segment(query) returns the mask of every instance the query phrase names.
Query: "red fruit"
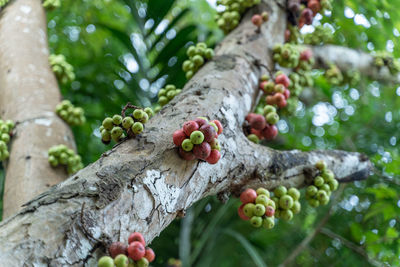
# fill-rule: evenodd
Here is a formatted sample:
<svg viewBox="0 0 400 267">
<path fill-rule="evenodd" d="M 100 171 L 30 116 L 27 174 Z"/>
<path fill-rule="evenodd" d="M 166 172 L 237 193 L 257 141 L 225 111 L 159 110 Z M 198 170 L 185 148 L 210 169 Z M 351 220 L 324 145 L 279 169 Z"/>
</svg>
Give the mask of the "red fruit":
<svg viewBox="0 0 400 267">
<path fill-rule="evenodd" d="M 135 241 L 139 242 L 144 246 L 145 246 L 145 242 L 144 238 L 142 234 L 138 232 L 133 232 L 135 233 L 131 233 L 128 238 L 128 244 L 130 244 Z"/>
<path fill-rule="evenodd" d="M 218 135 L 222 134 L 223 130 L 223 127 L 220 121 L 218 120 L 212 120 L 211 122 L 215 123 L 218 128 L 218 132 L 217 133 Z"/>
<path fill-rule="evenodd" d="M 245 120 L 249 122 L 250 124 L 250 122 L 254 117 L 254 116 L 258 114 L 253 113 L 249 113 L 245 118 Z"/>
<path fill-rule="evenodd" d="M 184 133 L 188 136 L 190 136 L 190 134 L 194 131 L 198 130 L 199 129 L 199 125 L 194 121 L 188 121 L 184 123 L 183 128 Z"/>
<path fill-rule="evenodd" d="M 122 254 L 127 255 L 127 246 L 124 244 L 120 242 L 115 242 L 111 244 L 109 248 L 109 253 L 112 258 L 115 258 L 117 255 Z"/>
<path fill-rule="evenodd" d="M 277 106 L 280 108 L 282 108 L 286 107 L 287 103 L 286 99 L 282 100 L 277 103 Z"/>
<path fill-rule="evenodd" d="M 243 209 L 243 207 L 247 204 L 242 204 L 238 209 L 238 214 L 241 219 L 246 221 L 250 219 L 251 218 L 249 218 L 244 214 Z"/>
<path fill-rule="evenodd" d="M 274 125 L 268 125 L 263 129 L 262 134 L 263 135 L 265 139 L 270 140 L 274 139 L 278 134 L 278 130 L 276 126 Z"/>
<path fill-rule="evenodd" d="M 321 6 L 318 0 L 310 0 L 308 3 L 308 8 L 312 10 L 314 15 L 320 11 L 321 7 Z"/>
<path fill-rule="evenodd" d="M 289 29 L 286 29 L 285 32 L 285 42 L 288 42 L 290 39 L 291 33 Z"/>
<path fill-rule="evenodd" d="M 286 100 L 287 99 L 290 97 L 290 91 L 287 89 L 286 88 L 283 94 Z"/>
<path fill-rule="evenodd" d="M 149 263 L 153 261 L 154 261 L 155 257 L 155 255 L 154 251 L 150 248 L 146 248 L 144 257 L 149 261 Z"/>
<path fill-rule="evenodd" d="M 210 156 L 211 152 L 211 147 L 209 143 L 205 142 L 204 142 L 199 145 L 195 145 L 193 149 L 193 152 L 197 159 L 205 160 Z"/>
<path fill-rule="evenodd" d="M 307 49 L 303 51 L 300 54 L 300 60 L 307 61 L 309 61 L 312 57 L 312 51 L 309 49 Z"/>
<path fill-rule="evenodd" d="M 257 194 L 255 190 L 250 188 L 247 189 L 241 193 L 240 198 L 241 202 L 244 204 L 250 203 L 254 203 L 257 197 Z"/>
<path fill-rule="evenodd" d="M 212 149 L 210 154 L 209 157 L 206 158 L 206 161 L 210 164 L 216 164 L 219 160 L 221 157 L 221 155 L 219 151 L 215 149 Z"/>
<path fill-rule="evenodd" d="M 251 20 L 254 25 L 258 27 L 260 27 L 262 25 L 263 21 L 263 19 L 261 15 L 256 14 L 255 16 L 254 14 Z"/>
<path fill-rule="evenodd" d="M 215 129 L 212 125 L 206 124 L 202 126 L 201 126 L 199 130 L 203 133 L 204 137 L 204 141 L 207 142 L 211 142 L 216 137 L 216 133 Z"/>
<path fill-rule="evenodd" d="M 304 23 L 308 25 L 311 25 L 312 24 L 313 16 L 313 11 L 311 9 L 307 8 L 306 8 L 302 11 L 301 15 L 301 19 L 302 18 Z"/>
<path fill-rule="evenodd" d="M 127 250 L 128 252 L 128 256 L 135 261 L 137 261 L 144 257 L 145 253 L 145 248 L 142 243 L 138 242 L 139 241 L 135 241 L 131 243 L 130 243 Z"/>
<path fill-rule="evenodd" d="M 260 81 L 259 88 L 262 89 L 264 92 L 264 89 L 265 85 L 269 82 L 267 81 L 262 81 L 261 83 Z"/>
<path fill-rule="evenodd" d="M 196 159 L 196 158 L 192 151 L 190 151 L 188 152 L 183 150 L 182 147 L 179 147 L 179 153 L 180 157 L 184 159 L 185 160 L 190 161 Z"/>
<path fill-rule="evenodd" d="M 251 133 L 256 135 L 260 140 L 264 139 L 264 137 L 261 132 L 262 131 L 256 130 L 252 128 L 250 131 L 251 131 Z"/>
<path fill-rule="evenodd" d="M 180 147 L 184 139 L 188 138 L 187 137 L 183 130 L 181 128 L 180 130 L 176 130 L 173 134 L 173 141 L 176 146 Z"/>
<path fill-rule="evenodd" d="M 286 100 L 285 96 L 281 93 L 278 93 L 274 94 L 275 103 L 279 106 L 279 103 Z"/>
<path fill-rule="evenodd" d="M 250 122 L 250 126 L 253 128 L 257 130 L 261 130 L 265 127 L 266 123 L 265 117 L 259 114 L 255 114 L 251 121 Z"/>
<path fill-rule="evenodd" d="M 269 95 L 266 97 L 266 102 L 268 105 L 272 105 L 276 104 L 276 101 L 274 97 L 275 96 Z"/>
<path fill-rule="evenodd" d="M 205 119 L 199 118 L 197 118 L 194 120 L 199 126 L 200 127 L 205 124 L 209 124 L 208 123 Z"/>
<path fill-rule="evenodd" d="M 289 87 L 290 83 L 290 79 L 284 74 L 279 74 L 275 79 L 275 83 L 284 85 L 287 89 Z"/>
<path fill-rule="evenodd" d="M 275 209 L 271 206 L 267 206 L 266 209 L 265 215 L 269 217 L 270 217 L 274 216 L 275 212 Z"/>
</svg>

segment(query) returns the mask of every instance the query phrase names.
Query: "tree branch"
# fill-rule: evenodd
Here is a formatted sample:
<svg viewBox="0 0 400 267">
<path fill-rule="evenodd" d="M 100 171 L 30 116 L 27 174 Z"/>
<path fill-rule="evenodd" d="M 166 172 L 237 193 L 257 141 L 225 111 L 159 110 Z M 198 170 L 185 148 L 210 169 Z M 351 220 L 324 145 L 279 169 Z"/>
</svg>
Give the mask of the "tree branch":
<svg viewBox="0 0 400 267">
<path fill-rule="evenodd" d="M 316 67 L 325 69 L 329 67 L 329 64 L 334 64 L 338 66 L 342 71 L 346 71 L 354 69 L 360 71 L 360 73 L 374 80 L 380 81 L 385 83 L 398 84 L 400 81 L 400 73 L 396 75 L 391 74 L 387 67 L 378 68 L 374 63 L 374 57 L 370 54 L 357 50 L 345 47 L 333 45 L 325 45 L 323 46 L 309 46 L 312 48 L 314 57 L 315 57 Z"/>
<path fill-rule="evenodd" d="M 29 202 L 20 213 L 0 224 L 0 262 L 6 265 L 19 266 L 27 262 L 33 265 L 72 266 L 94 265 L 97 258 L 105 253 L 103 244 L 118 240 L 125 242 L 129 232 L 138 231 L 143 233 L 147 242 L 153 240 L 177 215 L 182 213 L 198 200 L 210 195 L 229 193 L 237 196 L 243 188 L 262 185 L 270 189 L 280 184 L 299 187 L 307 183 L 306 177 L 316 162 L 321 159 L 325 160 L 338 178 L 351 177 L 356 173 L 358 178 L 366 178 L 371 167 L 369 160 L 360 154 L 337 151 L 317 151 L 308 153 L 297 151 L 278 151 L 252 143 L 243 135 L 242 126 L 245 116 L 250 110 L 261 72 L 257 62 L 262 61 L 272 69 L 273 64 L 269 48 L 276 43 L 283 42 L 286 20 L 285 12 L 274 2 L 267 1 L 247 13 L 240 26 L 235 30 L 217 47 L 215 59 L 206 64 L 186 85 L 182 93 L 177 96 L 146 124 L 146 130 L 141 137 L 125 141 L 102 155 L 100 159 L 75 175 Z M 199 116 L 206 116 L 220 120 L 224 126 L 224 132 L 219 138 L 222 148 L 222 157 L 216 166 L 199 161 L 185 161 L 179 158 L 177 151 L 172 142 L 172 133 L 186 121 Z M 262 10 L 269 11 L 270 19 L 262 28 L 261 34 L 256 34 L 254 25 L 250 21 L 251 14 Z"/>
</svg>

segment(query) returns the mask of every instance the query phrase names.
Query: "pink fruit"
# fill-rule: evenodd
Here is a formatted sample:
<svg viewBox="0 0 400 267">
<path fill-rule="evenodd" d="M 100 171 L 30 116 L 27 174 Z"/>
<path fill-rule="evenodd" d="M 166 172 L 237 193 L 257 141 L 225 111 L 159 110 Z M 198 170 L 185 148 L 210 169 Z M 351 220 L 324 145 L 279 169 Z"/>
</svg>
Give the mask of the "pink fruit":
<svg viewBox="0 0 400 267">
<path fill-rule="evenodd" d="M 290 83 L 290 79 L 284 74 L 279 74 L 275 79 L 275 83 L 284 85 L 287 89 L 289 87 Z"/>
<path fill-rule="evenodd" d="M 313 16 L 313 11 L 311 9 L 307 8 L 306 8 L 302 11 L 301 16 L 302 20 L 303 19 L 304 24 L 310 25 L 312 24 Z"/>
<path fill-rule="evenodd" d="M 250 122 L 254 117 L 254 116 L 258 114 L 253 113 L 249 113 L 245 118 L 245 120 L 249 122 L 250 124 Z"/>
<path fill-rule="evenodd" d="M 275 105 L 276 103 L 276 101 L 273 95 L 268 95 L 266 98 L 266 103 L 269 105 Z"/>
<path fill-rule="evenodd" d="M 257 130 L 256 130 L 252 128 L 250 131 L 251 131 L 251 133 L 256 135 L 260 140 L 264 139 L 263 135 L 262 135 L 261 131 Z"/>
<path fill-rule="evenodd" d="M 262 134 L 263 135 L 265 139 L 269 140 L 273 140 L 278 134 L 278 130 L 276 126 L 274 125 L 268 125 L 263 129 Z"/>
<path fill-rule="evenodd" d="M 257 130 L 261 130 L 265 127 L 266 123 L 265 117 L 259 114 L 255 114 L 251 120 L 250 122 L 250 126 L 255 129 Z"/>
<path fill-rule="evenodd" d="M 127 250 L 128 252 L 128 256 L 135 261 L 137 261 L 144 257 L 145 253 L 145 248 L 142 243 L 138 242 L 139 241 L 135 241 L 131 243 L 130 243 Z"/>
<path fill-rule="evenodd" d="M 216 126 L 217 124 L 218 130 L 217 134 L 219 135 L 222 134 L 223 130 L 223 127 L 220 121 L 218 120 L 212 120 L 211 122 L 215 123 Z"/>
<path fill-rule="evenodd" d="M 144 246 L 146 245 L 145 242 L 144 238 L 142 234 L 138 232 L 133 232 L 135 233 L 131 233 L 128 238 L 128 244 L 130 244 L 135 241 L 139 242 Z"/>
<path fill-rule="evenodd" d="M 305 49 L 307 50 L 302 51 L 300 55 L 300 60 L 307 61 L 309 61 L 312 57 L 312 51 L 309 49 Z"/>
<path fill-rule="evenodd" d="M 277 105 L 279 108 L 283 108 L 286 107 L 287 103 L 286 99 L 284 99 L 280 101 L 277 103 Z"/>
<path fill-rule="evenodd" d="M 263 90 L 263 91 L 266 89 L 264 89 L 266 85 L 268 82 L 269 81 L 263 81 L 259 84 L 259 88 Z"/>
<path fill-rule="evenodd" d="M 150 248 L 146 248 L 144 257 L 150 262 L 154 261 L 155 257 L 155 255 L 154 251 Z"/>
<path fill-rule="evenodd" d="M 188 121 L 184 123 L 183 128 L 184 133 L 188 136 L 190 136 L 190 134 L 194 131 L 198 130 L 199 129 L 199 125 L 194 121 Z"/>
<path fill-rule="evenodd" d="M 310 0 L 308 3 L 307 7 L 312 10 L 314 15 L 320 11 L 321 7 L 321 6 L 318 0 Z"/>
<path fill-rule="evenodd" d="M 216 134 L 215 128 L 212 125 L 206 124 L 202 126 L 201 126 L 199 130 L 203 133 L 204 137 L 204 141 L 206 142 L 210 142 L 215 138 Z"/>
<path fill-rule="evenodd" d="M 260 27 L 262 25 L 263 21 L 263 19 L 261 15 L 256 14 L 255 16 L 254 14 L 251 20 L 254 25 L 258 27 Z"/>
<path fill-rule="evenodd" d="M 287 99 L 290 97 L 290 91 L 287 89 L 285 89 L 283 94 L 286 100 Z"/>
<path fill-rule="evenodd" d="M 173 134 L 173 141 L 176 146 L 181 146 L 182 143 L 187 137 L 183 130 L 181 128 L 180 130 L 176 130 Z"/>
<path fill-rule="evenodd" d="M 250 203 L 254 203 L 257 197 L 257 194 L 255 190 L 250 188 L 247 189 L 241 193 L 240 198 L 241 202 L 244 204 Z"/>
<path fill-rule="evenodd" d="M 251 218 L 249 218 L 244 214 L 243 207 L 247 204 L 242 204 L 238 209 L 238 214 L 241 219 L 246 221 L 250 219 Z"/>
<path fill-rule="evenodd" d="M 192 151 L 190 151 L 188 152 L 183 150 L 181 146 L 179 149 L 179 153 L 180 157 L 184 159 L 185 160 L 190 161 L 196 159 L 196 158 Z"/>
<path fill-rule="evenodd" d="M 265 215 L 269 217 L 270 217 L 274 216 L 275 212 L 275 209 L 271 206 L 267 206 L 266 209 Z"/>
<path fill-rule="evenodd" d="M 216 164 L 219 160 L 221 157 L 221 155 L 219 151 L 215 149 L 212 149 L 210 154 L 209 157 L 206 158 L 206 161 L 210 164 Z"/>
<path fill-rule="evenodd" d="M 209 123 L 204 119 L 200 118 L 196 118 L 194 121 L 199 125 L 200 128 L 202 125 Z"/>
<path fill-rule="evenodd" d="M 193 152 L 196 158 L 203 160 L 205 160 L 210 156 L 211 152 L 211 147 L 209 143 L 205 142 L 204 142 L 199 145 L 195 145 L 193 149 Z"/>
<path fill-rule="evenodd" d="M 109 248 L 109 253 L 112 258 L 115 258 L 117 255 L 122 254 L 127 255 L 127 246 L 124 244 L 120 242 L 115 242 L 111 244 Z"/>
</svg>

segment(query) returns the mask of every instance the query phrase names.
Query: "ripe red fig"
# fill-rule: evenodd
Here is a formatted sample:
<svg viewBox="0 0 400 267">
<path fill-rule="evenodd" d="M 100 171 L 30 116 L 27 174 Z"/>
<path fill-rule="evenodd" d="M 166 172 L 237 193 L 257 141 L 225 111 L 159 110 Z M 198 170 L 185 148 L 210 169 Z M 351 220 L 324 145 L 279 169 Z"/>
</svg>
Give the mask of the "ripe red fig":
<svg viewBox="0 0 400 267">
<path fill-rule="evenodd" d="M 302 20 L 303 19 L 305 24 L 310 25 L 312 24 L 313 16 L 313 11 L 311 10 L 312 9 L 306 8 L 302 11 L 301 16 Z"/>
<path fill-rule="evenodd" d="M 275 83 L 284 85 L 286 88 L 289 87 L 290 83 L 290 79 L 284 74 L 283 73 L 278 75 L 277 76 L 275 79 Z"/>
<path fill-rule="evenodd" d="M 192 151 L 188 151 L 188 152 L 183 150 L 182 147 L 179 147 L 179 154 L 182 159 L 183 157 L 183 159 L 188 161 L 196 159 L 196 158 Z"/>
<path fill-rule="evenodd" d="M 204 119 L 200 118 L 196 118 L 194 121 L 199 125 L 200 128 L 202 125 L 209 123 Z"/>
<path fill-rule="evenodd" d="M 318 0 L 310 0 L 308 3 L 307 7 L 312 10 L 314 15 L 320 11 L 321 7 L 321 6 Z"/>
<path fill-rule="evenodd" d="M 264 139 L 263 135 L 262 135 L 261 131 L 257 130 L 256 130 L 252 128 L 250 131 L 251 131 L 251 133 L 256 135 L 260 140 Z"/>
<path fill-rule="evenodd" d="M 204 137 L 204 141 L 207 142 L 211 142 L 216 136 L 216 132 L 214 126 L 208 124 L 204 124 L 206 125 L 201 126 L 199 130 L 203 133 Z"/>
<path fill-rule="evenodd" d="M 109 248 L 109 253 L 112 258 L 115 258 L 117 255 L 122 254 L 127 255 L 127 246 L 124 244 L 120 242 L 115 242 L 111 244 Z"/>
<path fill-rule="evenodd" d="M 275 105 L 276 103 L 276 101 L 273 95 L 268 95 L 266 98 L 266 103 L 269 105 Z"/>
<path fill-rule="evenodd" d="M 263 19 L 261 15 L 256 14 L 255 16 L 254 14 L 251 20 L 254 25 L 258 27 L 260 27 L 262 25 L 263 21 Z"/>
<path fill-rule="evenodd" d="M 309 49 L 307 49 L 303 51 L 300 54 L 300 60 L 307 61 L 308 61 L 312 58 L 313 54 L 312 56 L 312 51 Z"/>
<path fill-rule="evenodd" d="M 254 203 L 257 197 L 257 194 L 255 190 L 250 188 L 247 189 L 241 193 L 240 198 L 241 202 L 244 204 L 250 203 Z"/>
<path fill-rule="evenodd" d="M 155 257 L 155 255 L 154 251 L 150 248 L 146 248 L 144 257 L 149 261 L 149 263 L 153 261 L 154 261 Z"/>
<path fill-rule="evenodd" d="M 216 149 L 212 149 L 210 154 L 209 157 L 206 158 L 206 161 L 210 164 L 216 164 L 219 160 L 221 157 L 221 156 L 220 152 Z"/>
<path fill-rule="evenodd" d="M 193 152 L 197 159 L 205 160 L 210 156 L 211 152 L 211 147 L 209 143 L 205 142 L 204 142 L 199 145 L 195 145 L 193 149 Z"/>
<path fill-rule="evenodd" d="M 187 137 L 183 130 L 181 128 L 180 130 L 176 130 L 173 134 L 173 141 L 176 146 L 180 147 L 182 143 Z"/>
<path fill-rule="evenodd" d="M 249 220 L 251 219 L 247 217 L 244 213 L 243 208 L 246 204 L 242 204 L 238 209 L 238 214 L 241 219 L 246 221 Z"/>
<path fill-rule="evenodd" d="M 133 242 L 129 244 L 127 251 L 128 251 L 128 256 L 134 260 L 135 261 L 137 261 L 144 257 L 145 253 L 145 248 L 142 243 L 141 243 L 137 241 L 133 241 Z"/>
<path fill-rule="evenodd" d="M 274 125 L 268 125 L 263 129 L 262 133 L 265 139 L 270 140 L 274 139 L 278 134 L 278 130 L 276 126 Z"/>
<path fill-rule="evenodd" d="M 255 129 L 257 130 L 261 130 L 265 127 L 266 123 L 265 117 L 259 114 L 255 114 L 250 122 L 250 126 Z"/>
<path fill-rule="evenodd" d="M 211 123 L 215 123 L 216 126 L 217 124 L 218 130 L 217 134 L 219 135 L 222 134 L 223 130 L 223 127 L 220 121 L 218 120 L 212 120 Z"/>
<path fill-rule="evenodd" d="M 287 89 L 285 89 L 283 94 L 286 100 L 287 99 L 290 97 L 290 91 Z"/>
<path fill-rule="evenodd" d="M 190 134 L 194 131 L 198 130 L 199 129 L 199 125 L 194 121 L 188 121 L 184 123 L 183 128 L 184 133 L 188 136 L 190 136 Z"/>
<path fill-rule="evenodd" d="M 245 120 L 249 122 L 250 124 L 250 122 L 254 117 L 254 116 L 258 114 L 253 113 L 249 113 L 245 118 Z"/>
<path fill-rule="evenodd" d="M 135 233 L 131 233 L 128 238 L 128 244 L 132 243 L 132 242 L 136 241 L 140 242 L 143 246 L 145 246 L 145 242 L 144 238 L 142 234 L 138 232 L 133 232 Z"/>
<path fill-rule="evenodd" d="M 259 88 L 262 89 L 264 91 L 266 90 L 264 89 L 266 85 L 268 82 L 269 81 L 262 81 L 261 83 L 260 81 Z"/>
</svg>

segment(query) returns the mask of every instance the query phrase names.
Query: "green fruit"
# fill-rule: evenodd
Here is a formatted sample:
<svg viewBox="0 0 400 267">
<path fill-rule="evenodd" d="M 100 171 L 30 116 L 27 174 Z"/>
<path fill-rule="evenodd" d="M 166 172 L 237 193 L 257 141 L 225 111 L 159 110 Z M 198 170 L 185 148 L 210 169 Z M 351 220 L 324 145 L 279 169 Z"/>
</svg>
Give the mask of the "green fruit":
<svg viewBox="0 0 400 267">
<path fill-rule="evenodd" d="M 175 91 L 174 90 L 172 91 L 168 91 L 166 97 L 167 95 L 168 100 L 170 100 L 174 98 L 175 96 Z"/>
<path fill-rule="evenodd" d="M 249 218 L 253 217 L 254 213 L 255 205 L 252 203 L 248 203 L 243 207 L 243 211 L 245 215 Z"/>
<path fill-rule="evenodd" d="M 331 190 L 329 185 L 328 184 L 324 184 L 319 188 L 322 190 L 323 190 L 328 194 L 329 194 Z"/>
<path fill-rule="evenodd" d="M 138 120 L 144 124 L 147 123 L 149 118 L 148 114 L 143 111 L 143 115 L 141 119 Z"/>
<path fill-rule="evenodd" d="M 275 210 L 276 208 L 276 204 L 273 200 L 269 199 L 266 206 L 270 206 L 274 208 Z"/>
<path fill-rule="evenodd" d="M 279 219 L 281 215 L 282 210 L 280 209 L 275 209 L 275 213 L 274 216 Z"/>
<path fill-rule="evenodd" d="M 311 185 L 309 186 L 308 186 L 306 191 L 306 195 L 311 197 L 316 195 L 318 191 L 318 188 L 312 185 Z"/>
<path fill-rule="evenodd" d="M 149 265 L 149 264 L 148 260 L 144 257 L 142 258 L 136 262 L 136 267 L 148 267 Z"/>
<path fill-rule="evenodd" d="M 266 115 L 270 113 L 276 113 L 276 108 L 274 106 L 270 105 L 266 105 L 265 107 L 264 105 L 263 111 L 264 115 Z"/>
<path fill-rule="evenodd" d="M 123 128 L 125 128 L 127 130 L 134 124 L 134 120 L 130 117 L 126 117 L 122 120 L 122 124 Z"/>
<path fill-rule="evenodd" d="M 281 218 L 286 221 L 290 221 L 293 217 L 293 212 L 290 210 L 282 210 L 280 214 L 280 218 Z"/>
<path fill-rule="evenodd" d="M 324 180 L 321 176 L 317 176 L 314 180 L 314 185 L 318 187 L 322 186 L 324 184 Z"/>
<path fill-rule="evenodd" d="M 272 113 L 268 113 L 265 117 L 267 122 L 272 125 L 276 124 L 279 120 L 280 119 L 278 114 L 274 112 L 270 112 Z"/>
<path fill-rule="evenodd" d="M 292 197 L 288 195 L 285 195 L 281 197 L 279 201 L 279 207 L 286 210 L 292 208 L 293 204 L 293 202 L 294 202 Z"/>
<path fill-rule="evenodd" d="M 113 119 L 109 117 L 108 117 L 103 120 L 102 125 L 104 128 L 104 129 L 108 130 L 112 130 L 113 126 Z"/>
<path fill-rule="evenodd" d="M 118 142 L 118 141 L 123 133 L 123 129 L 121 127 L 117 126 L 115 126 L 111 131 L 111 136 L 114 141 Z"/>
<path fill-rule="evenodd" d="M 265 213 L 265 206 L 262 204 L 256 204 L 254 208 L 254 215 L 257 216 L 263 216 Z"/>
<path fill-rule="evenodd" d="M 297 188 L 293 188 L 293 187 L 288 190 L 288 195 L 290 195 L 293 199 L 295 201 L 299 200 L 300 196 L 300 193 L 298 189 Z"/>
<path fill-rule="evenodd" d="M 196 47 L 194 46 L 190 46 L 187 50 L 187 54 L 189 57 L 193 57 L 196 53 Z"/>
<path fill-rule="evenodd" d="M 136 135 L 138 135 L 143 132 L 144 128 L 143 124 L 140 122 L 135 122 L 132 126 L 131 128 L 132 132 Z"/>
<path fill-rule="evenodd" d="M 100 258 L 98 262 L 98 267 L 114 267 L 114 262 L 112 258 L 108 256 L 104 256 Z"/>
<path fill-rule="evenodd" d="M 185 75 L 188 80 L 192 78 L 194 74 L 194 72 L 192 71 L 188 71 L 188 73 L 187 71 Z"/>
<path fill-rule="evenodd" d="M 175 85 L 169 84 L 170 85 L 166 85 L 165 89 L 168 91 L 172 91 L 176 89 Z"/>
<path fill-rule="evenodd" d="M 316 199 L 310 199 L 309 202 L 310 206 L 314 207 L 315 208 L 319 206 L 320 204 L 318 200 Z"/>
<path fill-rule="evenodd" d="M 120 125 L 122 122 L 122 116 L 118 115 L 114 115 L 112 119 L 113 120 L 113 124 L 116 125 Z"/>
<path fill-rule="evenodd" d="M 298 214 L 301 210 L 301 205 L 299 201 L 294 201 L 293 205 L 291 209 L 294 214 Z"/>
<path fill-rule="evenodd" d="M 183 62 L 182 69 L 184 72 L 187 72 L 192 69 L 192 62 L 190 60 L 186 60 Z"/>
<path fill-rule="evenodd" d="M 257 195 L 265 195 L 269 198 L 270 197 L 270 193 L 267 189 L 263 188 L 261 188 L 261 187 L 256 190 Z"/>
<path fill-rule="evenodd" d="M 285 186 L 277 186 L 279 187 L 275 188 L 274 192 L 275 196 L 279 198 L 286 194 L 287 192 L 287 190 Z"/>
<path fill-rule="evenodd" d="M 260 141 L 258 137 L 254 134 L 251 134 L 247 136 L 248 140 L 249 140 L 254 143 L 258 144 Z"/>
<path fill-rule="evenodd" d="M 262 226 L 262 217 L 257 216 L 253 216 L 252 218 L 251 216 L 250 222 L 252 226 L 258 228 Z"/>
<path fill-rule="evenodd" d="M 269 196 L 263 195 L 258 195 L 255 201 L 257 205 L 258 204 L 261 204 L 265 206 L 267 205 L 269 200 L 271 200 L 267 197 Z"/>
<path fill-rule="evenodd" d="M 319 198 L 319 203 L 322 205 L 327 205 L 329 202 L 329 196 L 327 195 L 323 196 L 322 194 L 320 200 Z"/>
<path fill-rule="evenodd" d="M 182 143 L 181 145 L 183 150 L 188 152 L 189 150 L 190 152 L 193 148 L 193 144 L 190 139 L 185 139 Z"/>
<path fill-rule="evenodd" d="M 15 123 L 11 120 L 6 120 L 5 122 L 8 127 L 10 130 L 14 128 L 15 127 Z"/>
<path fill-rule="evenodd" d="M 121 255 L 117 255 L 114 260 L 114 263 L 116 267 L 128 267 L 129 263 L 129 260 L 127 256 L 123 254 L 119 254 Z"/>
<path fill-rule="evenodd" d="M 327 169 L 323 171 L 321 175 L 325 180 L 326 181 L 334 179 L 335 177 L 332 171 Z"/>
<path fill-rule="evenodd" d="M 5 133 L 1 134 L 1 140 L 6 143 L 8 143 L 10 141 L 10 137 L 8 133 Z"/>
<path fill-rule="evenodd" d="M 263 223 L 262 224 L 263 228 L 268 229 L 272 229 L 274 227 L 275 223 L 275 221 L 273 217 L 267 217 L 263 219 Z"/>
<path fill-rule="evenodd" d="M 192 60 L 194 64 L 194 65 L 198 67 L 204 64 L 204 60 L 202 56 L 198 55 L 195 55 Z"/>
<path fill-rule="evenodd" d="M 133 117 L 138 120 L 142 119 L 144 115 L 144 112 L 140 109 L 135 109 L 133 113 Z"/>
<path fill-rule="evenodd" d="M 49 163 L 54 167 L 56 167 L 58 165 L 58 161 L 56 157 L 52 155 L 51 154 L 48 158 Z"/>
<path fill-rule="evenodd" d="M 164 89 L 160 89 L 158 93 L 158 96 L 159 98 L 166 95 L 166 90 Z"/>
<path fill-rule="evenodd" d="M 326 169 L 327 167 L 326 163 L 324 162 L 326 161 L 321 160 L 319 161 L 315 164 L 315 165 L 317 169 L 321 170 L 321 171 Z"/>
<path fill-rule="evenodd" d="M 328 184 L 332 192 L 333 191 L 337 190 L 339 184 L 337 180 L 335 179 L 334 179 L 330 181 L 329 180 Z"/>
<path fill-rule="evenodd" d="M 67 153 L 63 152 L 60 154 L 59 161 L 60 163 L 65 165 L 66 163 L 67 165 L 68 159 L 69 158 Z"/>
<path fill-rule="evenodd" d="M 193 131 L 190 136 L 190 141 L 194 144 L 201 144 L 204 140 L 204 134 L 200 131 Z"/>
<path fill-rule="evenodd" d="M 207 59 L 209 59 L 213 58 L 214 54 L 214 53 L 213 49 L 209 48 L 206 49 L 204 54 Z"/>
<path fill-rule="evenodd" d="M 144 113 L 145 111 L 150 119 L 154 114 L 154 111 L 151 109 L 153 108 L 147 107 L 144 109 Z"/>
<path fill-rule="evenodd" d="M 216 132 L 218 132 L 218 130 L 219 130 L 217 126 L 214 122 L 210 122 L 209 125 L 213 126 Z"/>
</svg>

